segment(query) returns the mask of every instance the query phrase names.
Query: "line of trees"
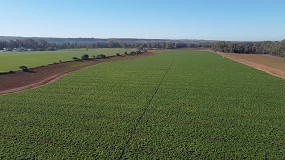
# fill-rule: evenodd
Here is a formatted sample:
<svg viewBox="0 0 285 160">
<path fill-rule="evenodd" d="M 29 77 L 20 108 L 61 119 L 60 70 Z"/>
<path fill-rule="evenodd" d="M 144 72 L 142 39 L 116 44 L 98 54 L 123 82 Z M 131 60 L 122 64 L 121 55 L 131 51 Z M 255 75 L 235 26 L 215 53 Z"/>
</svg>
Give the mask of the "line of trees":
<svg viewBox="0 0 285 160">
<path fill-rule="evenodd" d="M 43 51 L 46 50 L 66 49 L 79 48 L 150 48 L 165 49 L 186 48 L 209 48 L 211 47 L 213 42 L 202 41 L 202 42 L 197 41 L 191 42 L 173 41 L 175 40 L 163 41 L 133 41 L 115 40 L 92 42 L 72 42 L 74 43 L 68 42 L 58 43 L 52 42 L 48 42 L 44 40 L 24 39 L 18 39 L 20 40 L 0 41 L 0 51 L 4 48 L 11 50 L 14 48 L 23 48 Z"/>
<path fill-rule="evenodd" d="M 275 56 L 285 57 L 285 40 L 281 41 L 277 41 L 271 42 L 273 41 L 254 42 L 227 42 L 223 41 L 214 43 L 213 47 L 211 48 L 217 51 L 229 53 L 237 53 L 256 54 L 267 54 Z"/>
<path fill-rule="evenodd" d="M 72 57 L 73 61 L 87 60 L 92 59 L 101 59 L 109 57 L 103 54 L 100 54 L 95 56 L 94 54 L 91 59 L 90 56 L 87 54 L 83 54 L 81 57 L 81 59 L 77 57 Z M 146 49 L 141 49 L 143 50 L 131 51 L 129 53 L 126 51 L 125 50 L 124 55 L 136 55 L 146 53 L 149 51 Z M 113 56 L 123 56 L 119 53 L 117 53 Z"/>
<path fill-rule="evenodd" d="M 21 48 L 30 49 L 38 51 L 63 49 L 84 48 L 137 48 L 141 50 L 144 48 L 165 49 L 190 48 L 210 48 L 216 51 L 231 53 L 236 53 L 259 54 L 269 54 L 271 55 L 285 57 L 285 40 L 281 41 L 277 41 L 249 42 L 241 42 L 219 41 L 221 42 L 214 41 L 176 40 L 141 40 L 117 39 L 113 39 L 97 41 L 83 42 L 79 41 L 71 42 L 48 42 L 42 39 L 18 39 L 16 40 L 4 41 L 0 41 L 0 51 L 4 48 L 11 50 L 15 48 Z"/>
<path fill-rule="evenodd" d="M 36 40 L 30 39 L 27 39 L 23 40 L 18 40 L 4 41 L 0 41 L 0 50 L 4 49 L 5 48 L 9 50 L 12 50 L 14 48 L 23 48 L 37 50 L 55 50 L 57 48 L 57 44 L 55 43 L 49 43 L 44 40 Z"/>
</svg>

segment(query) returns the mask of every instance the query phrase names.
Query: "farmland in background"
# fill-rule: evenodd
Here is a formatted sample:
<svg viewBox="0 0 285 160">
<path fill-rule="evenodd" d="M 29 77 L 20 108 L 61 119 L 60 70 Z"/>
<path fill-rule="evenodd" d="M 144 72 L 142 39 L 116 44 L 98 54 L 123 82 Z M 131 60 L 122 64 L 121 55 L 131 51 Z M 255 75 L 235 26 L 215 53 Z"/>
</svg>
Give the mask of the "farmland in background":
<svg viewBox="0 0 285 160">
<path fill-rule="evenodd" d="M 94 56 L 101 54 L 108 56 L 116 55 L 116 53 L 118 53 L 122 54 L 126 51 L 129 52 L 134 50 L 135 49 L 113 48 L 108 48 L 90 49 L 86 50 L 86 48 L 84 49 L 71 49 L 52 51 L 43 51 L 21 52 L 0 52 L 0 72 L 6 72 L 11 70 L 15 71 L 19 70 L 19 66 L 23 66 L 34 67 L 50 64 L 54 63 L 54 62 L 58 63 L 60 61 L 68 61 L 72 60 L 73 57 L 82 58 L 80 57 L 84 54 L 88 54 L 91 58 L 94 54 Z"/>
<path fill-rule="evenodd" d="M 158 159 L 187 159 L 191 158 L 206 159 L 210 157 L 214 159 L 223 159 L 228 158 L 239 159 L 243 158 L 254 159 L 283 159 L 285 150 L 285 119 L 284 108 L 285 82 L 280 79 L 209 52 L 199 51 L 163 51 L 159 56 L 149 57 L 128 61 L 105 63 L 68 74 L 54 83 L 38 88 L 19 93 L 0 96 L 0 159 L 68 159 L 72 158 L 79 159 Z"/>
</svg>

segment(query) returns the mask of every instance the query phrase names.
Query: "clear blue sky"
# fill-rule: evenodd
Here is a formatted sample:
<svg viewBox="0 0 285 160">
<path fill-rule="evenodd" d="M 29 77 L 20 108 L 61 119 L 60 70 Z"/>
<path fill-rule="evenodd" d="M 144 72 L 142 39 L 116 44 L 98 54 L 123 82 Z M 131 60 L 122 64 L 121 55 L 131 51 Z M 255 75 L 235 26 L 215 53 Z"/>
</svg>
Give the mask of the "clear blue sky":
<svg viewBox="0 0 285 160">
<path fill-rule="evenodd" d="M 285 39 L 285 0 L 0 0 L 0 35 L 5 36 L 25 36 L 48 37 L 84 37 L 107 38 L 158 38 L 181 39 L 236 40 L 278 40 Z"/>
</svg>

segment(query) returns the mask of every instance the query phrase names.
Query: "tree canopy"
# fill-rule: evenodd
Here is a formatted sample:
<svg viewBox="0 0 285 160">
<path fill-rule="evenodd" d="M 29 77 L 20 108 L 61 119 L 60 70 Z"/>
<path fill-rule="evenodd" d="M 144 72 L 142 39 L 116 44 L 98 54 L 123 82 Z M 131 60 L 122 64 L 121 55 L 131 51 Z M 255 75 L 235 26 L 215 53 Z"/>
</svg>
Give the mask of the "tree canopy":
<svg viewBox="0 0 285 160">
<path fill-rule="evenodd" d="M 273 41 L 254 42 L 226 42 L 224 41 L 215 43 L 212 48 L 216 51 L 224 52 L 229 53 L 237 53 L 256 54 L 267 54 L 277 56 L 285 57 L 285 40 L 284 40 L 280 42 L 279 41 L 271 42 Z"/>
</svg>

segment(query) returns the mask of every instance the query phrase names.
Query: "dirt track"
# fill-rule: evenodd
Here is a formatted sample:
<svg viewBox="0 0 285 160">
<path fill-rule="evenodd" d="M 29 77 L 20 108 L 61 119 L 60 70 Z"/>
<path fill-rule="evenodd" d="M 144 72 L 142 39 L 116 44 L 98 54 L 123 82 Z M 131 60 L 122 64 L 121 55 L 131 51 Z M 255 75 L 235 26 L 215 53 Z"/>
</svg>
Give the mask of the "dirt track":
<svg viewBox="0 0 285 160">
<path fill-rule="evenodd" d="M 30 72 L 25 72 L 19 71 L 15 73 L 0 75 L 0 95 L 5 94 L 17 92 L 32 88 L 36 88 L 45 84 L 53 82 L 70 72 L 91 66 L 101 63 L 106 62 L 126 60 L 129 60 L 147 56 L 157 55 L 159 53 L 150 52 L 142 54 L 136 55 L 117 56 L 103 59 L 90 60 L 84 61 L 68 62 L 56 64 L 53 64 L 42 67 L 38 67 L 30 70 L 32 71 Z"/>
</svg>

